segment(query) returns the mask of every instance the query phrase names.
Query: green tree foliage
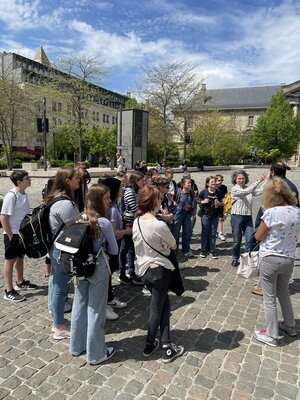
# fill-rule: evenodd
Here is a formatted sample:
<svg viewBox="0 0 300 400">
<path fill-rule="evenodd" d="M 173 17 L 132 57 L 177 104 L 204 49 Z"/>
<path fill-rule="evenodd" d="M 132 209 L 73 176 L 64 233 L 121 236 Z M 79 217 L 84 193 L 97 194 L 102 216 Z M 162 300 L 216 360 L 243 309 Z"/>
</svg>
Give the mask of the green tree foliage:
<svg viewBox="0 0 300 400">
<path fill-rule="evenodd" d="M 279 91 L 277 94 L 273 95 L 270 102 L 266 113 L 258 118 L 257 124 L 251 137 L 251 143 L 257 147 L 258 151 L 258 155 L 260 155 L 268 162 L 276 161 L 279 157 L 284 158 L 289 158 L 296 152 L 300 139 L 300 116 L 295 117 L 292 109 L 288 102 L 285 98 L 283 92 Z"/>
<path fill-rule="evenodd" d="M 4 148 L 8 169 L 12 169 L 13 165 L 13 144 L 19 136 L 26 139 L 26 136 L 32 134 L 28 128 L 33 126 L 33 115 L 32 104 L 30 96 L 27 93 L 26 88 L 22 89 L 13 75 L 8 72 L 0 76 L 0 135 Z"/>
<path fill-rule="evenodd" d="M 126 101 L 125 105 L 125 109 L 140 109 L 141 107 L 137 100 L 134 98 L 130 98 L 130 99 Z"/>
<path fill-rule="evenodd" d="M 84 136 L 84 142 L 88 153 L 97 155 L 103 158 L 106 156 L 113 156 L 116 152 L 117 130 L 116 126 L 113 126 L 111 129 L 96 127 L 86 129 Z"/>
<path fill-rule="evenodd" d="M 200 160 L 207 164 L 226 165 L 240 162 L 243 158 L 249 154 L 249 146 L 247 142 L 247 137 L 239 135 L 235 130 L 231 122 L 216 111 L 209 111 L 211 112 L 206 112 L 196 125 L 191 133 L 191 142 L 188 154 L 191 161 L 195 162 Z"/>
<path fill-rule="evenodd" d="M 56 159 L 58 154 L 62 153 L 64 154 L 73 153 L 77 153 L 79 148 L 79 144 L 78 139 L 74 133 L 76 131 L 76 127 L 74 124 L 66 123 L 58 127 L 57 127 L 53 136 L 53 139 L 49 141 L 48 146 L 48 152 L 50 156 Z"/>
</svg>

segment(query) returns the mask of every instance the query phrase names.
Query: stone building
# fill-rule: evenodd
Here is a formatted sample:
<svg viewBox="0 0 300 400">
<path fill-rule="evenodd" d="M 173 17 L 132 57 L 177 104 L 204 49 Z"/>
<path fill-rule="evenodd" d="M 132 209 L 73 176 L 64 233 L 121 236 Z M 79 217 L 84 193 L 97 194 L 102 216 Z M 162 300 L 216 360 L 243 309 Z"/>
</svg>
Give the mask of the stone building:
<svg viewBox="0 0 300 400">
<path fill-rule="evenodd" d="M 1 76 L 9 76 L 22 87 L 25 85 L 41 85 L 46 81 L 48 76 L 54 71 L 49 60 L 42 47 L 36 52 L 33 60 L 16 53 L 6 52 L 0 52 L 0 70 Z M 124 108 L 125 104 L 129 97 L 109 90 L 97 85 L 88 84 L 93 87 L 93 92 L 99 94 L 92 97 L 88 103 L 84 115 L 84 124 L 88 126 L 104 127 L 109 128 L 117 124 L 117 114 L 118 110 Z M 66 122 L 71 122 L 74 118 L 74 110 L 69 102 L 65 99 L 46 99 L 46 113 L 49 123 L 49 136 L 53 135 L 56 127 Z M 41 140 L 41 136 L 37 131 L 37 126 L 32 124 L 24 133 L 17 136 L 14 140 L 14 147 L 19 148 L 26 148 L 40 151 L 42 146 Z M 63 74 L 62 72 L 55 70 L 55 73 Z M 0 138 L 0 146 L 2 145 L 1 136 Z"/>
</svg>

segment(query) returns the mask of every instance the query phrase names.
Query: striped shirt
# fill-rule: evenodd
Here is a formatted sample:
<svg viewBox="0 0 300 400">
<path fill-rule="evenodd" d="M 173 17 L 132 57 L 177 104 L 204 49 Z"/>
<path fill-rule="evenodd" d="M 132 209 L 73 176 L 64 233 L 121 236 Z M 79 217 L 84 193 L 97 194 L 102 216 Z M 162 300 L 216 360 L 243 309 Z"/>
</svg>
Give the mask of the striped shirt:
<svg viewBox="0 0 300 400">
<path fill-rule="evenodd" d="M 268 180 L 261 181 L 257 180 L 252 184 L 243 188 L 237 184 L 232 187 L 231 192 L 232 201 L 233 205 L 232 204 L 231 214 L 238 215 L 251 216 L 252 214 L 253 200 L 253 196 L 257 196 L 261 194 L 265 185 Z"/>
</svg>

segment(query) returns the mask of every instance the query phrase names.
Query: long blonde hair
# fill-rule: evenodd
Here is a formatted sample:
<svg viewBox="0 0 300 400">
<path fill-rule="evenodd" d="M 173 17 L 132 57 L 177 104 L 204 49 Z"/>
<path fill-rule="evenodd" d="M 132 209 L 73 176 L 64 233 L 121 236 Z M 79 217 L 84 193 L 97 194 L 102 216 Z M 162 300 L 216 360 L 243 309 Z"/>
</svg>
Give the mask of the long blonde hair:
<svg viewBox="0 0 300 400">
<path fill-rule="evenodd" d="M 104 205 L 103 196 L 110 191 L 108 187 L 102 184 L 93 184 L 89 189 L 87 194 L 86 201 L 85 213 L 91 226 L 92 235 L 95 240 L 99 235 L 100 229 L 98 222 L 98 217 L 107 217 L 107 211 Z"/>
<path fill-rule="evenodd" d="M 263 191 L 262 200 L 263 208 L 266 209 L 274 207 L 283 205 L 286 203 L 289 205 L 297 205 L 297 200 L 295 195 L 290 188 L 286 182 L 282 179 L 278 177 L 273 177 L 275 178 L 270 179 L 266 185 Z"/>
</svg>

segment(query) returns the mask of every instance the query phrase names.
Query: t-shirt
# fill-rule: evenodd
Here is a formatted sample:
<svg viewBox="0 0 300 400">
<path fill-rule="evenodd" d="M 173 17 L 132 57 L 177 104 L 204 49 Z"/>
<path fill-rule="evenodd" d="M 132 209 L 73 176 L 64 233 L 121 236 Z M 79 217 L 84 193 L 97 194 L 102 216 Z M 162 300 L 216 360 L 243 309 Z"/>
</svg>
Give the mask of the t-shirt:
<svg viewBox="0 0 300 400">
<path fill-rule="evenodd" d="M 295 258 L 296 248 L 300 227 L 300 209 L 296 206 L 278 206 L 266 210 L 263 215 L 262 218 L 268 228 L 270 229 L 260 243 L 259 254 L 260 257 L 264 257 L 270 255 L 276 255 L 291 258 Z"/>
<path fill-rule="evenodd" d="M 123 222 L 121 214 L 116 204 L 114 203 L 110 205 L 109 212 L 109 218 L 108 218 L 111 222 L 116 224 L 115 228 L 118 230 L 121 230 L 123 226 Z"/>
<path fill-rule="evenodd" d="M 17 191 L 15 187 L 4 196 L 2 208 L 1 215 L 9 215 L 9 223 L 11 230 L 13 234 L 19 234 L 20 225 L 25 215 L 30 213 L 29 199 L 27 193 Z"/>
<path fill-rule="evenodd" d="M 138 224 L 138 220 L 136 219 L 133 224 L 133 239 L 135 248 L 136 260 L 135 266 L 136 274 L 140 276 L 144 275 L 151 263 L 159 265 L 171 270 L 175 270 L 173 264 L 167 259 L 147 245 L 142 236 Z M 167 225 L 164 221 L 159 221 L 155 218 L 151 219 L 143 220 L 139 218 L 140 226 L 143 235 L 146 241 L 155 249 L 167 256 L 170 254 L 170 248 L 175 246 L 176 242 Z"/>
<path fill-rule="evenodd" d="M 117 255 L 118 253 L 118 245 L 116 240 L 111 222 L 106 218 L 102 217 L 98 218 L 98 223 L 101 230 L 98 239 L 93 241 L 94 249 L 95 252 L 99 252 L 98 251 L 102 245 L 103 241 L 105 240 L 108 253 L 113 255 Z"/>
<path fill-rule="evenodd" d="M 55 235 L 63 223 L 67 223 L 75 219 L 79 215 L 79 211 L 76 205 L 71 200 L 62 200 L 58 201 L 51 206 L 49 216 L 49 220 L 51 228 L 52 235 Z"/>
</svg>

